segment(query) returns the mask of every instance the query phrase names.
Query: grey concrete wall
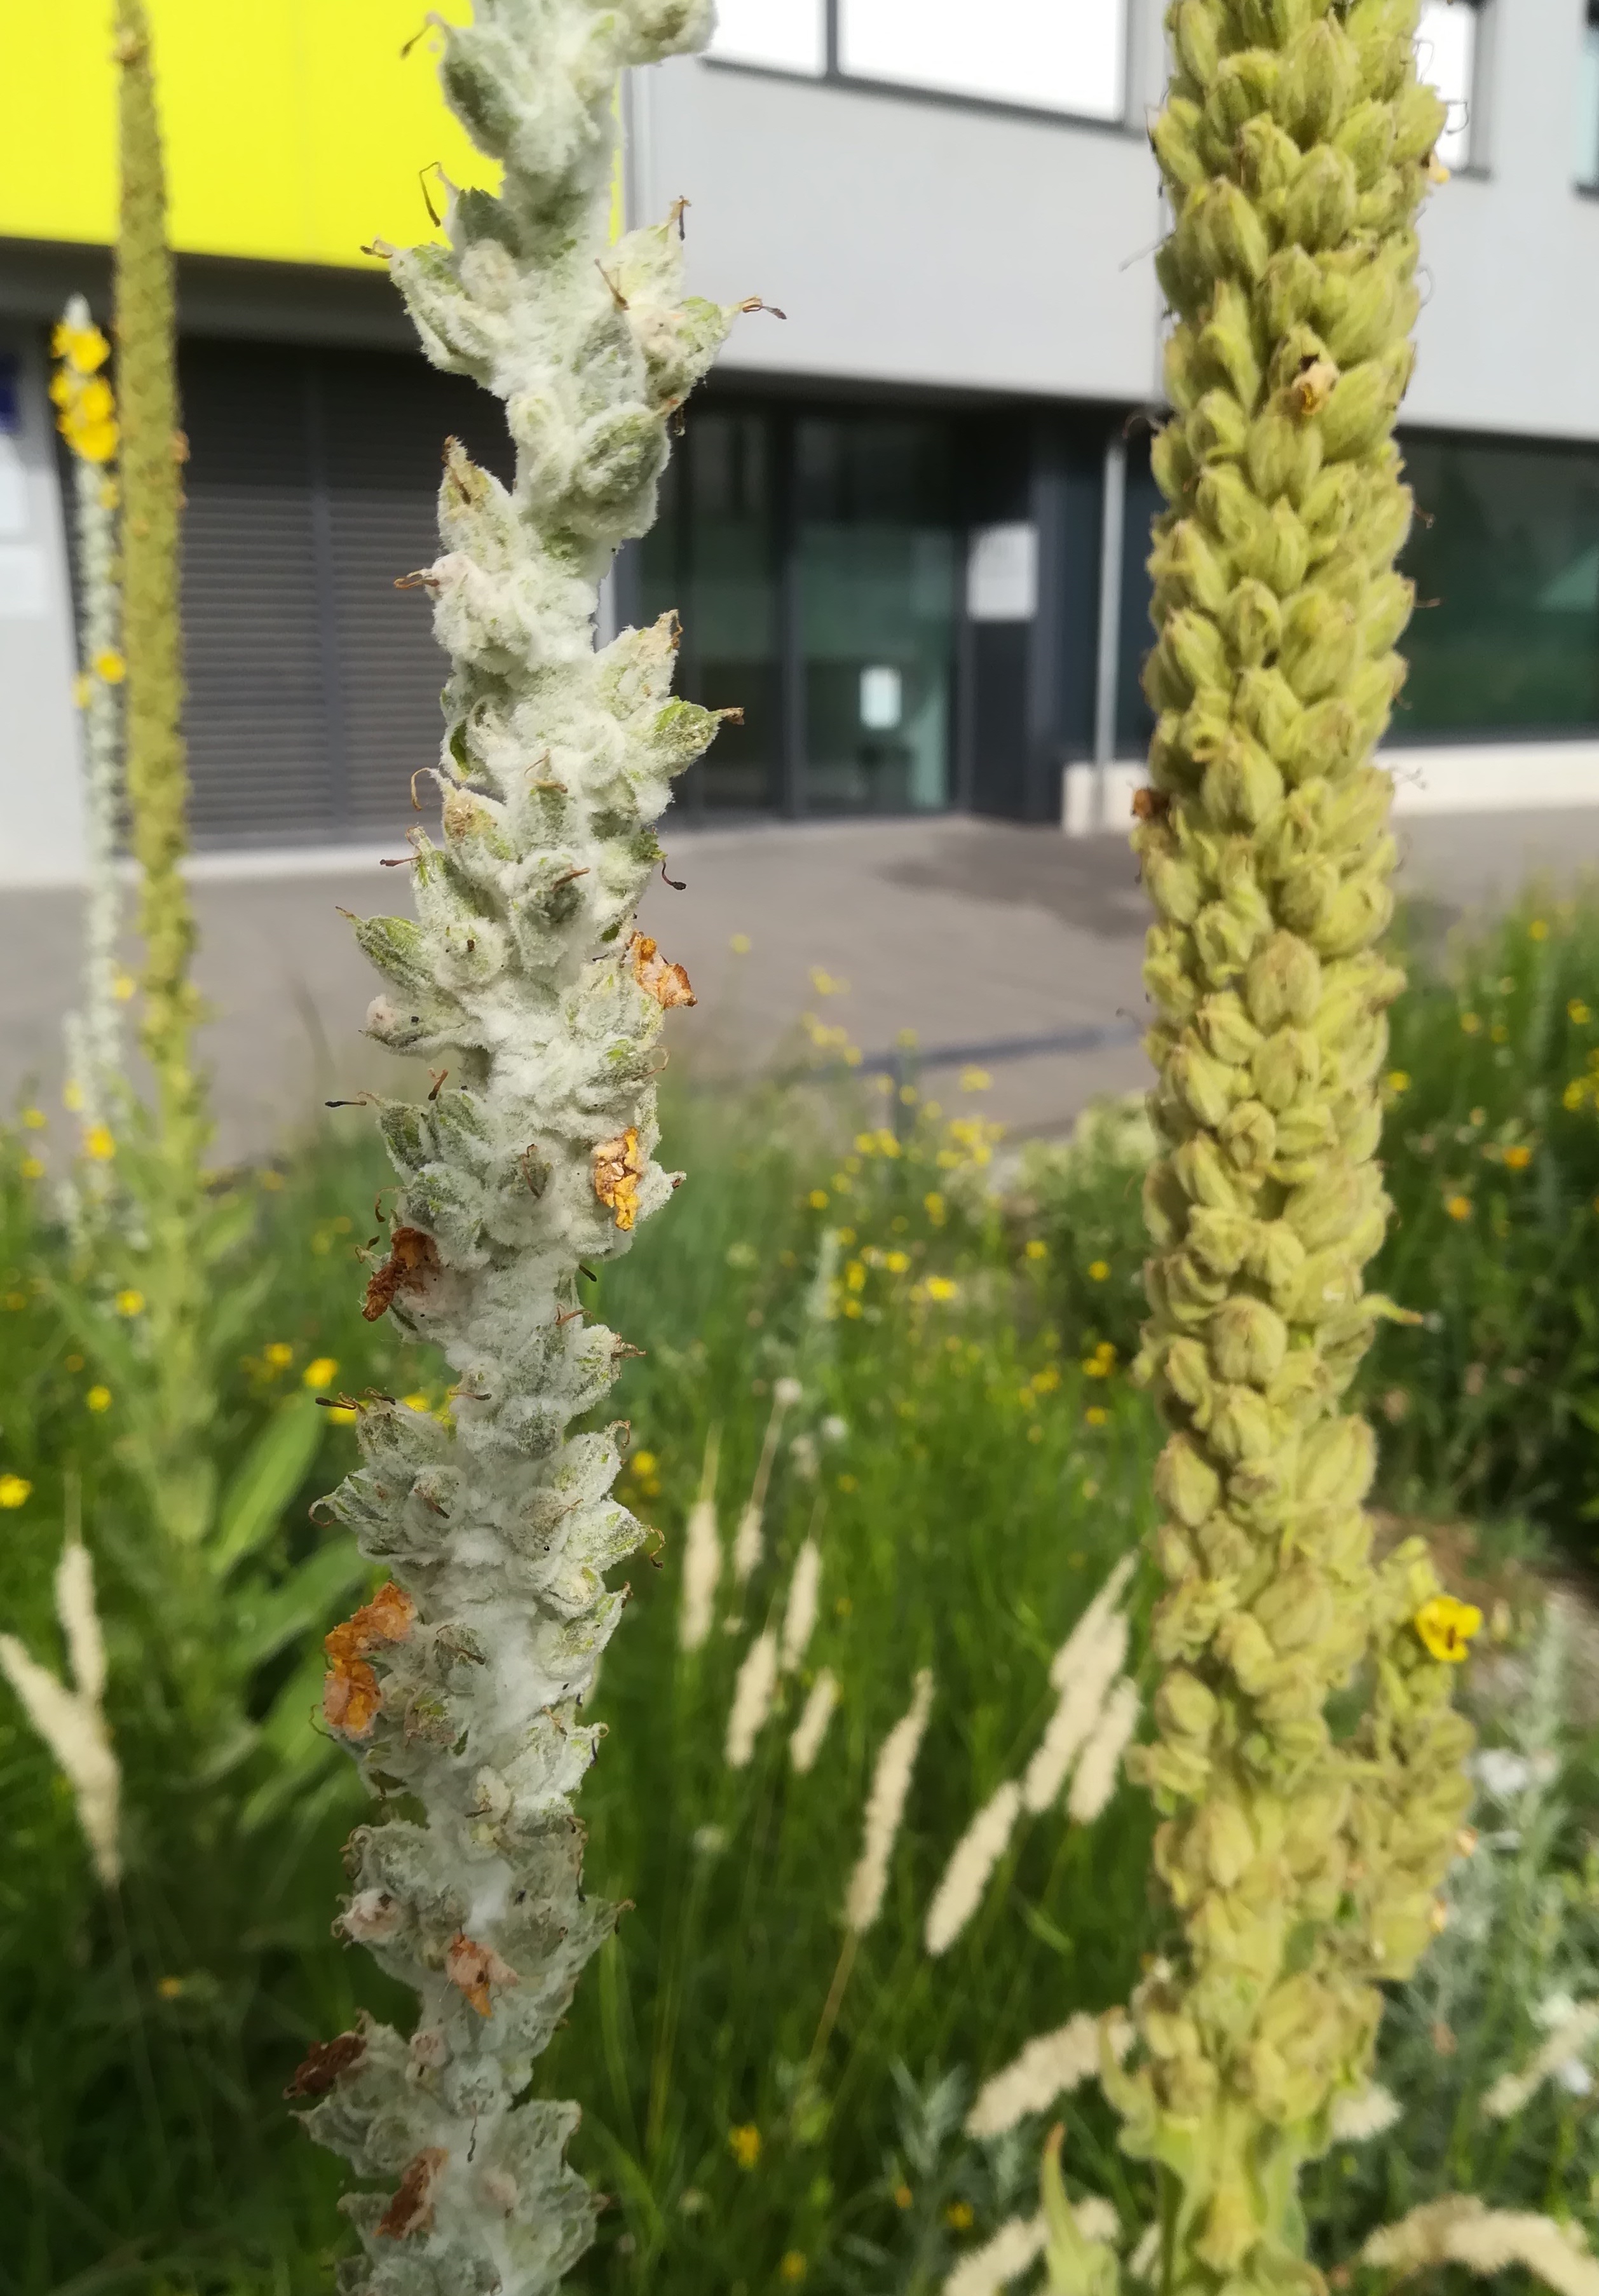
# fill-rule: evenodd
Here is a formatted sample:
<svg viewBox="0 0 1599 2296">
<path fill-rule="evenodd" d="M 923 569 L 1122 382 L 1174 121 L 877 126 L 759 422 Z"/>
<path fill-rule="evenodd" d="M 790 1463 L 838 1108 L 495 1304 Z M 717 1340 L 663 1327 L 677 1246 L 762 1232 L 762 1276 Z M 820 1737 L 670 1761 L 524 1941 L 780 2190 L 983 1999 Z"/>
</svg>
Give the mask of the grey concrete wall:
<svg viewBox="0 0 1599 2296">
<path fill-rule="evenodd" d="M 1134 0 L 1128 118 L 1121 130 L 687 61 L 636 78 L 633 176 L 640 214 L 659 214 L 678 193 L 688 194 L 691 283 L 724 300 L 758 291 L 784 308 L 789 319 L 742 321 L 722 360 L 726 371 L 1030 393 L 1138 404 L 1156 393 L 1160 305 L 1151 258 L 1161 228 L 1155 171 L 1142 125 L 1161 86 L 1160 0 Z M 1529 435 L 1599 439 L 1599 201 L 1574 186 L 1575 105 L 1585 0 L 1485 0 L 1472 167 L 1432 196 L 1422 226 L 1428 300 L 1420 325 L 1420 362 L 1406 413 L 1412 422 Z"/>
</svg>

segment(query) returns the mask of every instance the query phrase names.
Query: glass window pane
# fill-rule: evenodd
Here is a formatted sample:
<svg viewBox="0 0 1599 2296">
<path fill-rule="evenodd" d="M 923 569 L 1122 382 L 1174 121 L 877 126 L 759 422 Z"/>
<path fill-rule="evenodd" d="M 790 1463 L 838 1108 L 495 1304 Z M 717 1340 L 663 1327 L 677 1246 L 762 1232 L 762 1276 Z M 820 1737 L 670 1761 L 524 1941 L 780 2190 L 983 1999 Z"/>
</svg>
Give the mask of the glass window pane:
<svg viewBox="0 0 1599 2296">
<path fill-rule="evenodd" d="M 1432 439 L 1406 441 L 1407 472 L 1420 514 L 1402 564 L 1417 585 L 1418 610 L 1401 647 L 1412 665 L 1393 719 L 1394 738 L 1599 726 L 1599 448 Z"/>
<path fill-rule="evenodd" d="M 1045 109 L 1110 119 L 1120 117 L 1124 107 L 1125 12 L 1123 0 L 986 0 L 976 8 L 970 0 L 840 0 L 840 66 L 845 72 Z"/>
<path fill-rule="evenodd" d="M 1472 105 L 1474 87 L 1477 14 L 1473 0 L 1424 0 L 1419 20 L 1416 39 L 1419 76 L 1435 87 L 1448 107 L 1447 123 L 1437 146 L 1438 156 L 1447 168 L 1462 168 L 1471 160 Z"/>
<path fill-rule="evenodd" d="M 1599 188 L 1599 9 L 1590 1 L 1577 79 L 1576 182 L 1586 187 Z"/>
<path fill-rule="evenodd" d="M 813 811 L 890 813 L 939 808 L 948 802 L 951 701 L 957 566 L 951 500 L 951 444 L 947 425 L 935 419 L 843 415 L 805 417 L 796 428 L 797 537 L 807 742 L 807 803 Z"/>
<path fill-rule="evenodd" d="M 684 631 L 676 687 L 684 696 L 709 707 L 742 710 L 742 722 L 725 720 L 685 795 L 715 809 L 759 809 L 775 802 L 779 731 L 775 555 L 771 422 L 766 414 L 705 409 L 694 413 L 668 466 L 658 521 L 641 545 L 642 612 L 647 621 L 670 608 L 681 612 Z"/>
<path fill-rule="evenodd" d="M 825 69 L 824 0 L 718 0 L 717 29 L 707 52 L 715 58 L 819 76 Z"/>
</svg>

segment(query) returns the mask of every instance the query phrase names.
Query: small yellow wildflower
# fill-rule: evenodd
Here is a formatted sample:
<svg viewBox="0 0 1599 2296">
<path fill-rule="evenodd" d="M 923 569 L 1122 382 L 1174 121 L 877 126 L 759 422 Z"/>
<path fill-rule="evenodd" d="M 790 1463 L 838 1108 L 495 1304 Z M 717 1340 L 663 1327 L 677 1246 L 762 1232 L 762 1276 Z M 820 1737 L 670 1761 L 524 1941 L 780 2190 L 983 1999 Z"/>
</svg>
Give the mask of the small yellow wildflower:
<svg viewBox="0 0 1599 2296">
<path fill-rule="evenodd" d="M 116 1143 L 108 1128 L 103 1123 L 96 1123 L 89 1128 L 84 1136 L 83 1145 L 86 1153 L 91 1160 L 101 1162 L 110 1162 L 116 1155 Z"/>
<path fill-rule="evenodd" d="M 849 994 L 849 982 L 845 979 L 830 975 L 823 967 L 812 966 L 809 974 L 811 984 L 818 996 L 824 997 Z"/>
<path fill-rule="evenodd" d="M 1103 1407 L 1096 1405 L 1088 1407 L 1085 1413 L 1085 1420 L 1087 1424 L 1094 1427 L 1102 1427 L 1108 1423 L 1109 1413 Z"/>
<path fill-rule="evenodd" d="M 750 953 L 752 944 L 749 936 L 741 931 L 732 935 L 729 941 L 730 951 L 735 955 L 742 955 Z"/>
<path fill-rule="evenodd" d="M 36 1130 L 45 1128 L 47 1122 L 47 1119 L 44 1112 L 36 1107 L 29 1107 L 23 1111 L 21 1120 L 26 1129 Z"/>
<path fill-rule="evenodd" d="M 1525 1144 L 1516 1144 L 1506 1148 L 1504 1152 L 1503 1161 L 1509 1169 L 1519 1171 L 1526 1169 L 1530 1164 L 1533 1155 L 1532 1146 Z"/>
<path fill-rule="evenodd" d="M 45 1176 L 45 1168 L 42 1160 L 36 1157 L 29 1156 L 22 1160 L 20 1169 L 23 1177 L 31 1180 L 37 1180 Z"/>
<path fill-rule="evenodd" d="M 901 1275 L 908 1272 L 911 1264 L 908 1255 L 902 1250 L 893 1249 L 883 1256 L 882 1264 L 886 1271 L 893 1275 Z"/>
<path fill-rule="evenodd" d="M 266 1363 L 275 1370 L 281 1370 L 288 1367 L 292 1360 L 294 1351 L 291 1342 L 271 1342 L 263 1349 L 263 1357 Z"/>
<path fill-rule="evenodd" d="M 1470 1111 L 1469 1121 L 1473 1128 L 1480 1128 L 1487 1121 L 1487 1111 L 1481 1107 L 1475 1107 Z"/>
<path fill-rule="evenodd" d="M 1568 1003 L 1567 1011 L 1570 1021 L 1576 1026 L 1587 1026 L 1592 1018 L 1589 1006 L 1580 999 L 1572 999 Z"/>
<path fill-rule="evenodd" d="M 857 1293 L 864 1290 L 866 1281 L 866 1270 L 863 1263 L 857 1259 L 849 1261 L 845 1267 L 845 1280 L 848 1289 L 852 1292 Z"/>
<path fill-rule="evenodd" d="M 112 1400 L 111 1390 L 102 1384 L 96 1384 L 90 1388 L 85 1398 L 87 1407 L 94 1413 L 102 1414 L 108 1410 Z"/>
<path fill-rule="evenodd" d="M 0 1476 L 0 1509 L 13 1510 L 22 1507 L 31 1494 L 33 1487 L 29 1480 L 14 1473 L 9 1472 Z"/>
<path fill-rule="evenodd" d="M 756 2166 L 761 2154 L 763 2140 L 758 2128 L 751 2123 L 734 2127 L 729 2130 L 727 2143 L 735 2161 L 742 2169 L 751 2169 Z"/>
<path fill-rule="evenodd" d="M 137 984 L 134 976 L 125 972 L 119 972 L 113 980 L 112 989 L 115 999 L 121 1003 L 130 1002 L 136 991 Z"/>
<path fill-rule="evenodd" d="M 1589 1089 L 1588 1079 L 1579 1078 L 1572 1080 L 1565 1086 L 1562 1095 L 1562 1104 L 1569 1111 L 1576 1111 L 1581 1107 Z"/>
<path fill-rule="evenodd" d="M 656 1455 L 645 1448 L 632 1454 L 629 1462 L 629 1471 L 639 1477 L 647 1477 L 654 1472 L 658 1464 Z"/>
<path fill-rule="evenodd" d="M 957 2201 L 948 2205 L 945 2211 L 946 2221 L 951 2229 L 960 2232 L 969 2230 L 974 2222 L 974 2211 L 969 2203 L 964 2201 Z"/>
<path fill-rule="evenodd" d="M 1033 1391 L 1039 1395 L 1054 1392 L 1061 1384 L 1061 1374 L 1057 1365 L 1050 1365 L 1033 1375 L 1030 1385 Z"/>
<path fill-rule="evenodd" d="M 946 1277 L 932 1275 L 927 1278 L 925 1288 L 928 1298 L 938 1302 L 946 1302 L 956 1298 L 958 1288 L 955 1282 Z"/>
<path fill-rule="evenodd" d="M 1112 1365 L 1107 1358 L 1096 1353 L 1094 1357 L 1084 1359 L 1081 1366 L 1086 1375 L 1092 1379 L 1104 1379 L 1111 1375 Z"/>
<path fill-rule="evenodd" d="M 779 2267 L 780 2277 L 787 2284 L 797 2284 L 805 2278 L 808 2267 L 807 2259 L 802 2251 L 790 2251 L 782 2257 Z"/>
<path fill-rule="evenodd" d="M 1472 1207 L 1469 1199 L 1463 1194 L 1454 1194 L 1446 1199 L 1444 1208 L 1448 1217 L 1457 1222 L 1464 1222 L 1471 1218 Z"/>
<path fill-rule="evenodd" d="M 164 2000 L 172 2000 L 181 1997 L 184 1990 L 184 1982 L 180 1977 L 166 1976 L 158 1980 L 157 1989 L 159 1997 Z"/>
<path fill-rule="evenodd" d="M 1039 1262 L 1048 1258 L 1048 1246 L 1042 1239 L 1033 1238 L 1029 1241 L 1025 1248 L 1025 1257 L 1029 1261 Z"/>
<path fill-rule="evenodd" d="M 1412 1080 L 1408 1072 L 1397 1069 L 1388 1073 L 1385 1080 L 1386 1087 L 1390 1094 L 1397 1097 L 1409 1089 Z"/>
<path fill-rule="evenodd" d="M 1429 1653 L 1439 1661 L 1460 1663 L 1467 1657 L 1470 1641 L 1481 1628 L 1484 1616 L 1479 1608 L 1443 1594 L 1421 1605 L 1412 1622 Z"/>
<path fill-rule="evenodd" d="M 1481 1031 L 1482 1024 L 1480 1018 L 1475 1012 L 1466 1012 L 1460 1015 L 1460 1025 L 1462 1031 L 1469 1036 L 1474 1036 Z"/>
<path fill-rule="evenodd" d="M 934 1191 L 927 1193 L 923 1200 L 923 1208 L 934 1226 L 943 1226 L 947 1216 L 946 1200 L 941 1193 Z"/>
<path fill-rule="evenodd" d="M 74 1081 L 69 1080 L 63 1086 L 62 1096 L 62 1105 L 70 1113 L 80 1113 L 85 1104 L 81 1087 Z"/>
<path fill-rule="evenodd" d="M 133 1318 L 143 1313 L 146 1305 L 144 1295 L 137 1290 L 130 1287 L 119 1292 L 114 1303 L 118 1313 L 125 1317 Z"/>
<path fill-rule="evenodd" d="M 326 1414 L 328 1420 L 337 1424 L 354 1424 L 359 1415 L 355 1408 L 342 1405 L 335 1405 L 329 1407 Z"/>
<path fill-rule="evenodd" d="M 819 1188 L 816 1188 L 809 1192 L 807 1201 L 810 1209 L 816 1210 L 825 1210 L 830 1200 L 827 1192 Z"/>
<path fill-rule="evenodd" d="M 1086 1272 L 1090 1280 L 1096 1283 L 1101 1283 L 1108 1280 L 1111 1271 L 1109 1264 L 1103 1259 L 1096 1259 L 1090 1263 Z"/>
<path fill-rule="evenodd" d="M 339 1367 L 337 1360 L 328 1357 L 319 1357 L 309 1362 L 302 1374 L 302 1383 L 309 1391 L 327 1386 L 336 1374 Z"/>
<path fill-rule="evenodd" d="M 119 685 L 127 678 L 127 664 L 124 656 L 115 649 L 104 649 L 94 657 L 92 667 L 94 674 L 103 684 Z"/>
<path fill-rule="evenodd" d="M 912 2207 L 914 2196 L 911 2188 L 906 2183 L 900 2183 L 894 2190 L 893 2198 L 896 2207 L 902 2211 L 907 2210 Z"/>
<path fill-rule="evenodd" d="M 992 1079 L 988 1072 L 976 1065 L 963 1070 L 960 1079 L 960 1087 L 964 1092 L 980 1093 L 991 1088 Z"/>
<path fill-rule="evenodd" d="M 1528 929 L 1529 938 L 1537 942 L 1545 941 L 1548 937 L 1550 929 L 1546 921 L 1541 918 L 1536 918 L 1529 922 Z"/>
<path fill-rule="evenodd" d="M 853 1227 L 845 1226 L 837 1230 L 837 1239 L 840 1248 L 847 1249 L 853 1247 L 857 1240 L 857 1232 Z"/>
<path fill-rule="evenodd" d="M 424 1392 L 418 1390 L 406 1395 L 400 1399 L 405 1406 L 414 1411 L 424 1413 L 430 1409 L 430 1399 Z"/>
</svg>

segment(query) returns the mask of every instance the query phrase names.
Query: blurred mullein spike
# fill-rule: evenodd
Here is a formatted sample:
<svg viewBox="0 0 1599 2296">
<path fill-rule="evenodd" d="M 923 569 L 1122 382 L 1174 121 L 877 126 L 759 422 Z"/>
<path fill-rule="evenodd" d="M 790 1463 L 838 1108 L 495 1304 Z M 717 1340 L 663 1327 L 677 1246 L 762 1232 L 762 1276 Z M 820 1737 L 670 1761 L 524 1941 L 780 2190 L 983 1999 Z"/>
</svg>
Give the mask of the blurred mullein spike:
<svg viewBox="0 0 1599 2296">
<path fill-rule="evenodd" d="M 564 2158 L 578 2108 L 532 2094 L 534 2067 L 620 1909 L 582 1886 L 582 1831 L 571 1805 L 598 1742 L 582 1703 L 626 1598 L 605 1578 L 648 1534 L 611 1493 L 623 1448 L 619 1428 L 568 1433 L 604 1403 L 627 1348 L 577 1312 L 583 1279 L 621 1253 L 678 1183 L 655 1162 L 658 1040 L 667 1007 L 693 1003 L 687 978 L 633 927 L 673 779 L 708 747 L 717 716 L 672 695 L 676 617 L 595 646 L 600 585 L 621 544 L 651 526 L 672 415 L 712 360 L 734 313 L 682 293 L 682 246 L 669 224 L 610 237 L 613 86 L 621 71 L 704 45 L 709 0 L 477 0 L 470 23 L 436 25 L 446 101 L 504 176 L 500 195 L 447 191 L 447 237 L 392 256 L 390 268 L 434 365 L 472 377 L 504 401 L 517 461 L 511 489 L 450 445 L 439 495 L 442 553 L 420 576 L 448 655 L 439 841 L 415 835 L 414 918 L 357 920 L 355 936 L 387 984 L 366 1014 L 373 1039 L 429 1064 L 432 1091 L 380 1109 L 399 1185 L 365 1311 L 441 1349 L 457 1376 L 451 1426 L 374 1395 L 358 1407 L 363 1465 L 327 1504 L 393 1578 L 329 1637 L 324 1714 L 388 1802 L 349 1843 L 353 1893 L 341 1924 L 421 1999 L 414 2038 L 370 2024 L 326 2080 L 309 2060 L 299 2085 L 312 2133 L 388 2189 L 346 2196 L 364 2253 L 342 2268 L 347 2296 L 414 2296 L 425 2288 L 546 2296 L 590 2243 L 600 2202 Z M 715 1575 L 707 1546 L 691 1632 L 708 1631 Z M 758 1666 L 775 1677 L 775 1641 L 767 1636 Z M 745 1721 L 770 1694 L 749 1684 Z"/>
<path fill-rule="evenodd" d="M 75 688 L 83 731 L 85 879 L 81 1004 L 65 1021 L 67 1076 L 82 1135 L 116 1125 L 115 1098 L 121 1074 L 118 944 L 122 905 L 115 862 L 122 794 L 120 693 L 125 675 L 117 566 L 119 487 L 114 472 L 119 439 L 112 386 L 104 372 L 111 347 L 82 296 L 72 297 L 51 338 L 56 366 L 51 387 L 59 429 L 71 452 L 78 578 L 78 671 Z M 62 1183 L 64 1212 L 79 1242 L 111 1191 L 113 1168 L 110 1160 L 84 1156 Z"/>
<path fill-rule="evenodd" d="M 1103 2070 L 1128 2152 L 1161 2169 L 1167 2296 L 1310 2296 L 1323 2283 L 1307 2254 L 1300 2170 L 1326 2148 L 1337 2099 L 1365 2086 L 1384 1981 L 1407 1976 L 1430 1939 L 1469 1791 L 1462 1766 L 1472 1734 L 1449 1704 L 1468 1616 L 1447 1606 L 1420 1541 L 1374 1568 L 1365 1501 L 1375 1464 L 1370 1428 L 1342 1406 L 1382 1308 L 1363 1291 L 1390 1210 L 1377 1159 L 1388 1008 L 1403 980 L 1377 947 L 1393 909 L 1390 778 L 1371 761 L 1405 673 L 1396 652 L 1411 593 L 1392 570 L 1412 512 L 1391 432 L 1414 360 L 1418 212 L 1445 107 L 1416 76 L 1416 0 L 1344 7 L 1327 0 L 1173 0 L 1170 97 L 1152 134 L 1174 221 L 1156 266 L 1174 320 L 1164 362 L 1172 416 L 1153 444 L 1154 474 L 1169 506 L 1154 530 L 1152 784 L 1132 838 L 1155 910 L 1144 978 L 1155 1010 L 1153 1114 L 1162 1152 L 1144 1185 L 1152 1250 L 1142 1364 L 1171 1430 L 1154 1479 L 1163 1516 L 1152 1549 L 1167 1590 L 1153 1620 L 1156 1742 L 1128 1757 L 1163 1815 L 1154 1860 L 1182 1931 L 1168 1964 L 1138 1988 L 1136 2059 Z M 1326 1704 L 1365 1669 L 1371 1686 L 1365 1717 L 1334 1738 Z"/>
</svg>

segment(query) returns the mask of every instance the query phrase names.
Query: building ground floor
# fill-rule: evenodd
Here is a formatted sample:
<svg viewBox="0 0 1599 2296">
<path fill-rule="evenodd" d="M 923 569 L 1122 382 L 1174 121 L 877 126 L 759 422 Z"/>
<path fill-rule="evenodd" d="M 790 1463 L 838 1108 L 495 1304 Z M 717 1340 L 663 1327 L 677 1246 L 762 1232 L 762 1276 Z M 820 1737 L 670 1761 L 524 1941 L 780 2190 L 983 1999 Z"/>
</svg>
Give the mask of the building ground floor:
<svg viewBox="0 0 1599 2296">
<path fill-rule="evenodd" d="M 676 609 L 684 628 L 679 685 L 692 698 L 739 711 L 680 792 L 694 820 L 918 816 L 951 811 L 1080 826 L 1125 814 L 1125 783 L 1151 730 L 1138 672 L 1148 641 L 1151 409 L 849 390 L 729 373 L 715 377 L 687 413 L 652 533 L 619 561 L 605 611 L 618 623 Z M 194 332 L 182 346 L 184 417 L 189 448 L 184 578 L 188 734 L 196 844 L 215 850 L 339 845 L 390 834 L 407 817 L 411 775 L 438 754 L 439 668 L 422 592 L 395 583 L 434 554 L 433 493 L 447 435 L 504 473 L 508 451 L 494 402 L 404 350 Z M 1414 431 L 1404 440 L 1420 516 L 1405 561 L 1419 591 L 1393 744 L 1402 784 L 1434 808 L 1599 800 L 1599 446 Z M 70 710 L 40 701 L 71 673 L 68 487 L 45 423 L 42 331 L 0 328 L 0 711 L 15 773 L 71 775 Z M 67 812 L 16 809 L 0 848 L 0 878 L 40 882 L 73 875 Z"/>
</svg>

